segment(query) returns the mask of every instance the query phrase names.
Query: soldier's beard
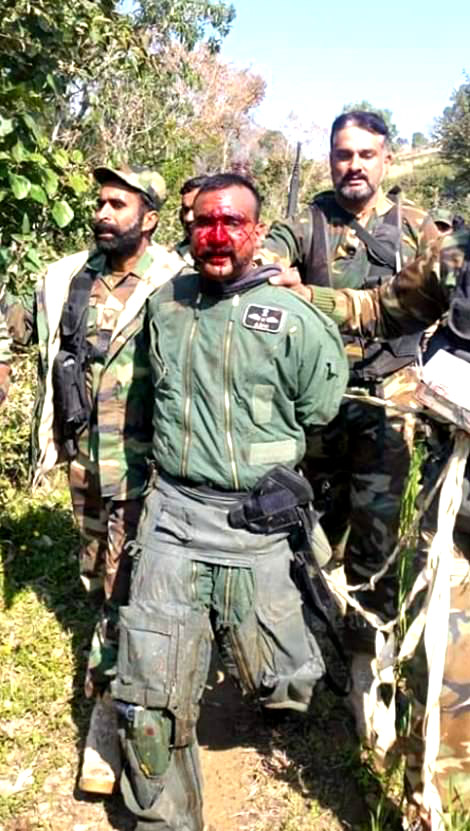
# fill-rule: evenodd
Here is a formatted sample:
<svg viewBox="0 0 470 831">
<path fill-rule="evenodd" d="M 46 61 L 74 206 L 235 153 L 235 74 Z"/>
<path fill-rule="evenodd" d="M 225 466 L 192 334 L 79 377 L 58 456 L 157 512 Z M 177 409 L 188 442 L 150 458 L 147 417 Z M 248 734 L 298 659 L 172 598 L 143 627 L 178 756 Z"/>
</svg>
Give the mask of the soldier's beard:
<svg viewBox="0 0 470 831">
<path fill-rule="evenodd" d="M 347 201 L 352 203 L 357 202 L 363 202 L 371 198 L 376 191 L 367 179 L 363 179 L 360 186 L 356 185 L 351 185 L 349 178 L 347 180 L 343 179 L 336 188 L 337 194 Z"/>
<path fill-rule="evenodd" d="M 116 227 L 102 222 L 96 222 L 93 228 L 97 249 L 106 254 L 112 254 L 120 256 L 127 256 L 133 254 L 138 248 L 142 238 L 141 218 L 139 218 L 129 227 L 123 231 Z M 105 232 L 113 235 L 106 239 L 99 238 L 99 234 Z"/>
</svg>

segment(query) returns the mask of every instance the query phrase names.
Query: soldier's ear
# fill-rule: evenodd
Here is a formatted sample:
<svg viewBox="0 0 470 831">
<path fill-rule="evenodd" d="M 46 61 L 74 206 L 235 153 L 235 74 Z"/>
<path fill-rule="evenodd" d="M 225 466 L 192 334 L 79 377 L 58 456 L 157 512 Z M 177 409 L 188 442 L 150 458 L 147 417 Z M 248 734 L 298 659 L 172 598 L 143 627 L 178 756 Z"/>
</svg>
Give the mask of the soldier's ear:
<svg viewBox="0 0 470 831">
<path fill-rule="evenodd" d="M 262 245 L 266 236 L 267 232 L 267 226 L 264 222 L 258 221 L 255 226 L 256 244 L 256 250 L 258 250 Z"/>
<path fill-rule="evenodd" d="M 143 216 L 141 229 L 143 233 L 144 232 L 152 234 L 158 226 L 159 218 L 158 212 L 154 210 L 150 210 L 145 212 Z"/>
</svg>

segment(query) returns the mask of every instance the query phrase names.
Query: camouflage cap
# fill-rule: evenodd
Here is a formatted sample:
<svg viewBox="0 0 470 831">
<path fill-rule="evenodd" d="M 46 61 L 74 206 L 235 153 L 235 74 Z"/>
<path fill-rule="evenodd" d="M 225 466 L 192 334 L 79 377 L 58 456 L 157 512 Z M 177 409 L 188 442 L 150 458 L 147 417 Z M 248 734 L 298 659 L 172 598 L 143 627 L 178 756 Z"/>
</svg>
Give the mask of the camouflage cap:
<svg viewBox="0 0 470 831">
<path fill-rule="evenodd" d="M 113 178 L 121 180 L 130 187 L 146 195 L 151 201 L 156 210 L 160 209 L 166 197 L 166 186 L 163 177 L 155 171 L 146 168 L 124 165 L 119 168 L 115 168 L 104 166 L 100 166 L 94 169 L 93 174 L 96 181 L 101 184 Z"/>
<path fill-rule="evenodd" d="M 435 224 L 439 223 L 448 226 L 451 230 L 453 227 L 453 216 L 452 212 L 446 209 L 438 209 L 432 212 L 432 217 Z"/>
</svg>

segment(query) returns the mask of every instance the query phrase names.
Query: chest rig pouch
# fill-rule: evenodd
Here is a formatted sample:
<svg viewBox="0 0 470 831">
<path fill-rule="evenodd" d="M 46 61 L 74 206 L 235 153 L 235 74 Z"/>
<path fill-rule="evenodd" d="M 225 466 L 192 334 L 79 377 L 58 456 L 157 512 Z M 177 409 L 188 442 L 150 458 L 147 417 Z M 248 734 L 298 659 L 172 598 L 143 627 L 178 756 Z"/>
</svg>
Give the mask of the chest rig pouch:
<svg viewBox="0 0 470 831">
<path fill-rule="evenodd" d="M 399 204 L 395 204 L 371 235 L 353 216 L 342 210 L 335 200 L 325 198 L 316 200 L 310 206 L 312 218 L 312 233 L 309 253 L 303 278 L 306 283 L 331 287 L 331 253 L 330 249 L 328 223 L 339 218 L 344 225 L 349 225 L 365 245 L 367 260 L 366 272 L 363 276 L 362 289 L 376 288 L 400 269 L 401 225 Z M 368 342 L 363 338 L 348 336 L 342 336 L 349 355 L 350 371 L 350 380 L 353 385 L 358 385 L 378 382 L 383 378 L 409 364 L 414 360 L 422 333 L 418 333 L 378 342 Z M 354 257 L 352 263 L 354 269 Z"/>
<path fill-rule="evenodd" d="M 60 324 L 60 349 L 54 361 L 52 372 L 54 404 L 54 425 L 59 443 L 64 447 L 68 459 L 73 459 L 77 453 L 76 438 L 85 428 L 89 422 L 91 407 L 86 388 L 86 371 L 89 358 L 89 348 L 86 340 L 88 311 L 91 289 L 96 273 L 86 266 L 71 280 L 68 298 L 64 306 Z"/>
</svg>

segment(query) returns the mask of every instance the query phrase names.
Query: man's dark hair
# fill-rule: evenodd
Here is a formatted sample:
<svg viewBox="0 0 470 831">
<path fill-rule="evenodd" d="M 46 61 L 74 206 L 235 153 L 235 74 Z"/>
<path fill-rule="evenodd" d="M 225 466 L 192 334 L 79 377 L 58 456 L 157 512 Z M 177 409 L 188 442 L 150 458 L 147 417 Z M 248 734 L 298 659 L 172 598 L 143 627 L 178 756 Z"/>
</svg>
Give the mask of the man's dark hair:
<svg viewBox="0 0 470 831">
<path fill-rule="evenodd" d="M 259 192 L 253 183 L 247 178 L 235 173 L 220 173 L 207 177 L 200 188 L 196 201 L 202 193 L 221 190 L 231 187 L 242 187 L 248 189 L 252 194 L 255 200 L 255 217 L 258 222 L 261 210 L 262 198 Z"/>
<path fill-rule="evenodd" d="M 382 116 L 375 112 L 357 110 L 349 112 L 343 113 L 336 118 L 332 125 L 330 137 L 330 146 L 332 149 L 335 135 L 338 131 L 346 127 L 355 126 L 373 133 L 383 136 L 385 145 L 390 143 L 390 136 L 388 128 Z"/>
<path fill-rule="evenodd" d="M 185 181 L 181 188 L 179 192 L 181 196 L 186 194 L 201 187 L 208 177 L 205 175 L 201 175 L 189 179 Z"/>
</svg>

